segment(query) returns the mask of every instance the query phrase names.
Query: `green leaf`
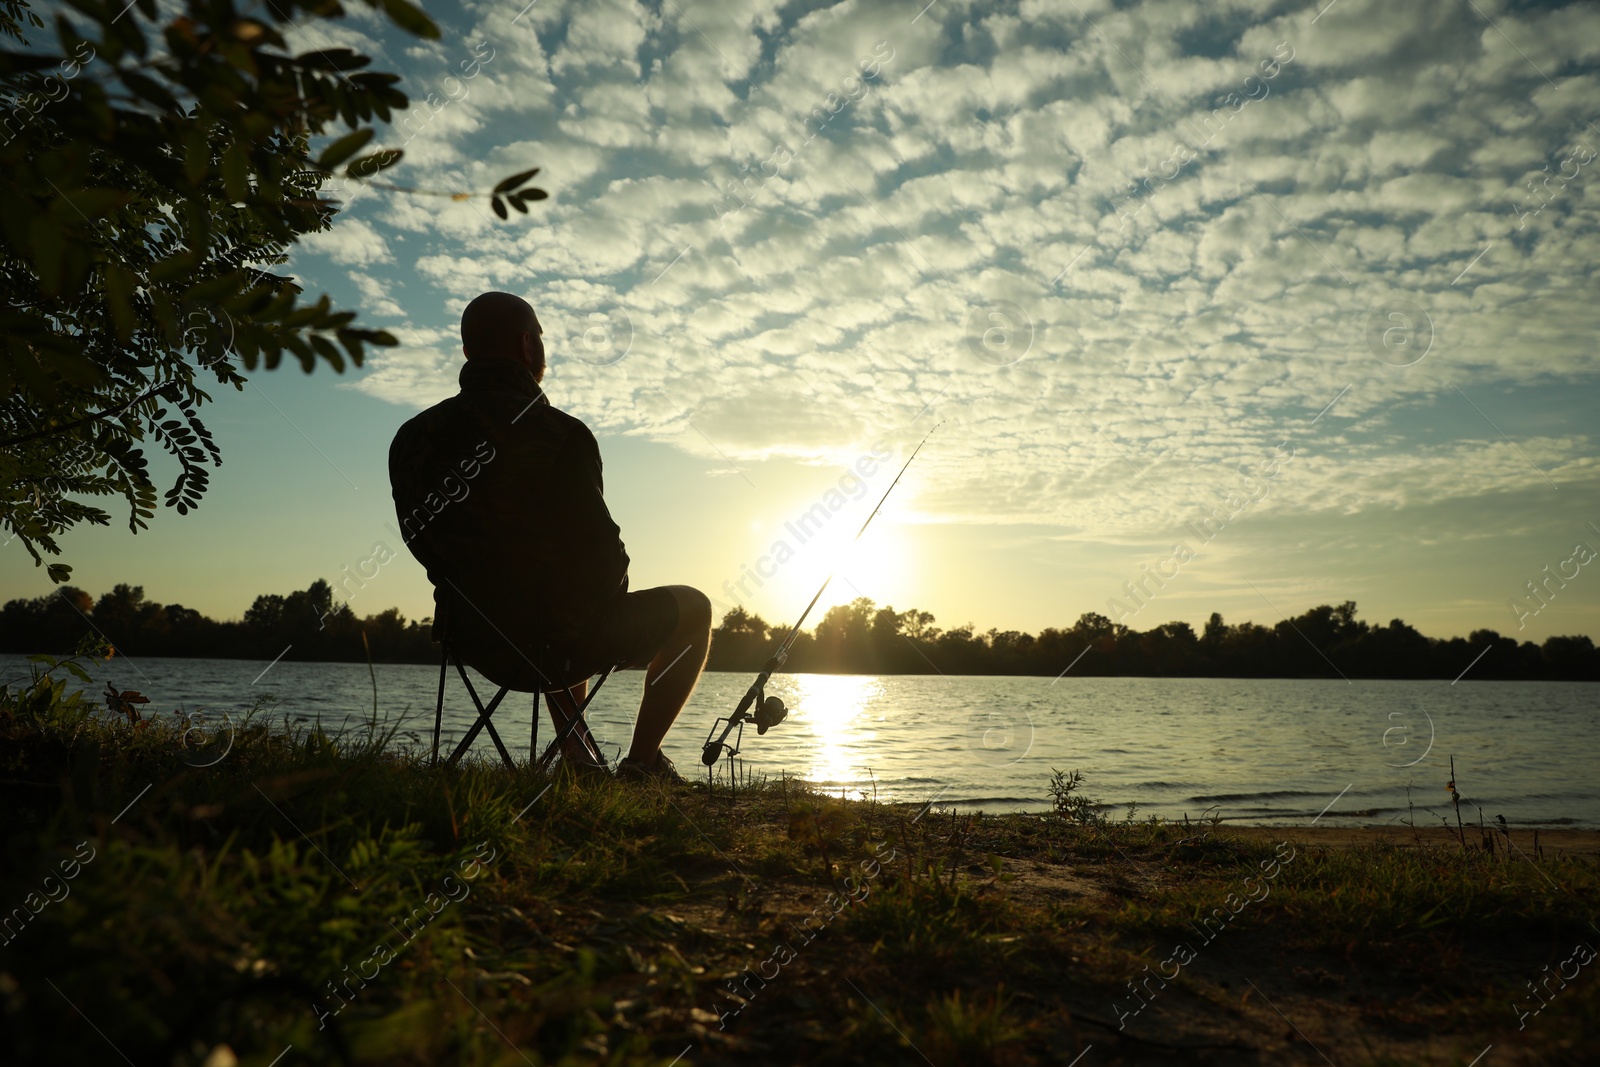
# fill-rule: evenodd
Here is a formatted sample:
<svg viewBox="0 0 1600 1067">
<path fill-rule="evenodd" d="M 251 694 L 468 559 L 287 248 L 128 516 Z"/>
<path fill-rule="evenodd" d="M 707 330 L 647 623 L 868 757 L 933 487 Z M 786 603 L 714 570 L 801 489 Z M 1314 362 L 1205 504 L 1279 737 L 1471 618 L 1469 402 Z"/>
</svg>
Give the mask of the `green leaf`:
<svg viewBox="0 0 1600 1067">
<path fill-rule="evenodd" d="M 325 50 L 302 53 L 294 57 L 294 64 L 310 69 L 334 72 L 348 76 L 357 70 L 370 64 L 372 58 L 355 53 L 347 48 L 330 48 Z"/>
<path fill-rule="evenodd" d="M 503 220 L 508 218 L 508 213 L 505 204 L 499 196 L 494 196 L 491 201 L 492 208 L 497 216 Z"/>
<path fill-rule="evenodd" d="M 315 366 L 316 358 L 310 347 L 298 333 L 286 333 L 281 338 L 283 345 L 292 351 L 298 358 L 304 371 L 308 373 L 312 372 Z"/>
<path fill-rule="evenodd" d="M 231 273 L 221 277 L 199 282 L 185 290 L 180 298 L 180 302 L 189 306 L 202 306 L 212 304 L 237 294 L 240 288 L 237 276 Z"/>
<path fill-rule="evenodd" d="M 343 356 L 334 344 L 325 337 L 319 334 L 311 334 L 309 339 L 312 346 L 336 371 L 343 372 L 345 362 Z"/>
<path fill-rule="evenodd" d="M 133 198 L 133 194 L 122 190 L 107 188 L 86 188 L 74 192 L 68 199 L 71 205 L 79 213 L 91 220 L 101 217 L 129 203 Z"/>
<path fill-rule="evenodd" d="M 57 563 L 51 563 L 46 566 L 49 579 L 54 583 L 61 584 L 66 582 L 70 579 L 72 567 L 68 565 Z"/>
<path fill-rule="evenodd" d="M 155 104 L 164 110 L 181 112 L 181 108 L 176 99 L 166 88 L 152 78 L 128 69 L 123 69 L 118 72 L 125 85 L 138 96 Z"/>
<path fill-rule="evenodd" d="M 247 201 L 250 195 L 249 178 L 249 161 L 245 150 L 239 141 L 232 141 L 222 155 L 222 173 L 226 192 L 230 199 L 236 203 Z"/>
<path fill-rule="evenodd" d="M 8 75 L 30 71 L 39 71 L 49 67 L 56 66 L 61 60 L 59 56 L 44 54 L 31 55 L 8 51 L 5 57 Z"/>
<path fill-rule="evenodd" d="M 380 0 L 382 8 L 397 25 L 415 35 L 433 41 L 441 36 L 437 26 L 422 10 L 403 0 Z"/>
<path fill-rule="evenodd" d="M 48 215 L 40 215 L 33 221 L 32 234 L 33 256 L 41 291 L 50 296 L 56 295 L 60 289 L 62 261 L 64 249 L 63 234 L 58 223 Z"/>
<path fill-rule="evenodd" d="M 497 194 L 515 189 L 539 172 L 540 168 L 534 168 L 508 177 L 497 184 L 492 191 Z"/>
<path fill-rule="evenodd" d="M 200 259 L 188 250 L 181 250 L 158 261 L 147 270 L 147 275 L 154 284 L 161 285 L 176 280 L 192 272 Z"/>
<path fill-rule="evenodd" d="M 100 367 L 94 360 L 80 352 L 69 350 L 59 350 L 50 352 L 47 360 L 50 370 L 70 385 L 81 388 L 90 388 L 103 380 L 105 376 Z"/>
<path fill-rule="evenodd" d="M 402 150 L 386 149 L 358 159 L 351 163 L 346 169 L 346 176 L 354 178 L 361 178 L 370 176 L 399 162 L 403 155 Z"/>
<path fill-rule="evenodd" d="M 106 300 L 110 305 L 110 321 L 117 332 L 117 341 L 125 341 L 133 335 L 133 277 L 121 264 L 110 264 L 106 269 Z"/>
<path fill-rule="evenodd" d="M 371 140 L 375 133 L 373 128 L 363 128 L 355 131 L 335 141 L 324 150 L 317 160 L 317 166 L 330 171 L 348 160 Z"/>
<path fill-rule="evenodd" d="M 108 41 L 115 35 L 116 39 L 130 49 L 134 54 L 142 59 L 147 54 L 148 46 L 138 19 L 119 19 L 114 17 L 108 27 L 107 37 Z M 147 20 L 153 21 L 156 17 L 155 0 L 136 0 L 136 5 Z"/>
</svg>

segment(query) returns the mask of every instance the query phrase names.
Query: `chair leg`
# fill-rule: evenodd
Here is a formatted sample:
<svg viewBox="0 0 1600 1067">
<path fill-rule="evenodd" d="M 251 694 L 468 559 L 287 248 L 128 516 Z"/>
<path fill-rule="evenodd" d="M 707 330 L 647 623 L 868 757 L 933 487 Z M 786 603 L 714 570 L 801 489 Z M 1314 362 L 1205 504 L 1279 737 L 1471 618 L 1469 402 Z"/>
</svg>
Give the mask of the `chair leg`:
<svg viewBox="0 0 1600 1067">
<path fill-rule="evenodd" d="M 515 765 L 509 754 L 492 721 L 493 714 L 509 691 L 508 687 L 501 687 L 486 707 L 480 704 L 480 717 L 479 722 L 488 732 L 492 741 L 508 768 L 515 770 Z M 463 669 L 463 680 L 472 694 L 474 701 L 478 701 L 477 695 Z"/>
<path fill-rule="evenodd" d="M 442 654 L 436 708 L 435 726 L 433 736 L 431 764 L 436 765 L 438 758 L 442 721 L 442 710 L 449 657 L 449 651 L 448 646 L 442 644 Z"/>
<path fill-rule="evenodd" d="M 573 701 L 568 690 L 560 693 L 563 699 L 558 701 L 554 692 L 547 695 L 558 742 L 564 752 L 570 750 L 567 746 L 575 741 L 586 751 L 602 761 L 604 758 L 584 716 L 590 696 L 586 696 L 582 702 Z"/>
<path fill-rule="evenodd" d="M 588 691 L 582 705 L 579 709 L 580 716 L 585 713 L 589 705 L 593 700 L 609 676 L 613 668 L 606 668 L 598 677 L 594 684 Z"/>
<path fill-rule="evenodd" d="M 483 704 L 461 662 L 456 658 L 455 667 L 478 713 L 477 719 L 446 761 L 447 766 L 454 766 L 470 747 L 481 731 L 487 729 L 491 739 L 507 767 L 514 770 L 516 764 L 490 719 L 509 690 L 503 686 L 487 706 Z M 585 719 L 588 708 L 611 673 L 609 668 L 600 674 L 569 723 L 559 731 L 535 765 L 542 766 L 548 764 L 559 747 L 573 732 L 581 728 L 592 741 Z M 447 668 L 453 657 L 446 646 L 442 657 L 437 700 L 432 756 L 433 763 L 437 763 L 442 724 L 442 710 Z M 537 748 L 540 693 L 535 691 L 533 699 L 532 734 L 530 742 L 530 760 L 534 759 Z"/>
<path fill-rule="evenodd" d="M 482 730 L 487 729 L 498 747 L 504 752 L 504 748 L 491 721 L 491 717 L 508 690 L 501 689 L 486 707 L 479 701 L 480 717 L 460 744 L 451 759 L 458 759 Z"/>
<path fill-rule="evenodd" d="M 574 731 L 581 727 L 587 732 L 585 717 L 588 708 L 611 672 L 611 668 L 607 668 L 589 689 L 582 703 L 570 722 L 558 732 L 556 737 L 538 760 L 539 767 L 548 764 L 559 747 Z"/>
<path fill-rule="evenodd" d="M 468 749 L 481 731 L 487 728 L 501 753 L 510 762 L 504 746 L 491 722 L 490 718 L 508 691 L 502 688 L 485 708 L 474 692 L 472 696 L 479 711 L 479 717 L 467 734 L 458 744 L 456 748 L 446 762 L 448 766 L 453 766 Z"/>
<path fill-rule="evenodd" d="M 447 765 L 453 766 L 467 750 L 480 732 L 487 727 L 496 746 L 506 763 L 514 769 L 514 764 L 498 735 L 490 722 L 490 718 L 509 690 L 503 686 L 486 707 L 478 696 L 461 663 L 457 660 L 456 665 L 462 680 L 471 698 L 479 713 L 478 718 L 447 761 Z"/>
<path fill-rule="evenodd" d="M 491 721 L 485 718 L 484 723 L 486 730 L 508 769 L 515 770 L 515 764 L 505 745 Z"/>
</svg>

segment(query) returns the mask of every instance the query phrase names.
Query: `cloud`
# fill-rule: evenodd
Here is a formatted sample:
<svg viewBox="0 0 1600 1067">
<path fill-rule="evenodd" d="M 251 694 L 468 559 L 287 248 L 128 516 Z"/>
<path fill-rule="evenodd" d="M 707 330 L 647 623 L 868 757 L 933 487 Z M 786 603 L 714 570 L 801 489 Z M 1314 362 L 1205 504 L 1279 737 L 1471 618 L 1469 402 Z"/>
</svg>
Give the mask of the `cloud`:
<svg viewBox="0 0 1600 1067">
<path fill-rule="evenodd" d="M 393 258 L 384 237 L 368 222 L 360 218 L 342 218 L 329 230 L 308 234 L 299 241 L 297 247 L 302 250 L 325 255 L 335 263 L 360 266 L 391 262 Z"/>
<path fill-rule="evenodd" d="M 396 179 L 435 189 L 478 189 L 535 164 L 553 198 L 503 224 L 484 205 L 377 196 L 312 249 L 350 266 L 372 313 L 434 328 L 375 358 L 357 388 L 414 407 L 454 391 L 453 314 L 478 291 L 507 288 L 535 302 L 552 344 L 551 392 L 589 422 L 713 458 L 814 457 L 844 441 L 909 440 L 946 419 L 919 509 L 972 522 L 1042 522 L 1135 535 L 1169 526 L 1210 493 L 1218 473 L 1291 440 L 1302 451 L 1265 508 L 1336 514 L 1500 494 L 1538 477 L 1592 479 L 1596 441 L 1570 424 L 1500 437 L 1494 397 L 1555 382 L 1593 390 L 1600 314 L 1585 287 L 1600 224 L 1599 149 L 1600 16 L 1585 4 L 1534 11 L 1479 4 L 1516 48 L 1466 4 L 1404 7 L 1346 0 L 1333 9 L 1240 1 L 1202 10 L 1162 4 L 1022 5 L 1015 15 L 978 4 L 938 4 L 916 22 L 859 0 L 793 9 L 728 3 L 649 8 L 618 3 L 468 7 L 469 22 L 432 49 L 418 84 L 430 84 L 476 40 L 495 48 L 464 97 L 421 128 Z M 1434 347 L 1412 368 L 1373 348 L 1398 300 Z M 1417 425 L 1417 412 L 1455 411 L 1463 394 L 1486 396 L 1484 413 L 1441 434 Z M 627 353 L 608 363 L 583 347 L 627 334 Z M 984 347 L 1003 310 L 1005 351 Z"/>
<path fill-rule="evenodd" d="M 369 350 L 362 377 L 340 385 L 404 406 L 421 409 L 455 394 L 458 390 L 458 375 L 464 360 L 460 352 L 458 338 L 440 330 L 417 328 L 393 328 L 398 346 Z"/>
<path fill-rule="evenodd" d="M 406 317 L 406 314 L 395 298 L 398 294 L 389 284 L 369 274 L 352 271 L 348 277 L 355 284 L 363 297 L 365 313 L 392 319 Z"/>
</svg>

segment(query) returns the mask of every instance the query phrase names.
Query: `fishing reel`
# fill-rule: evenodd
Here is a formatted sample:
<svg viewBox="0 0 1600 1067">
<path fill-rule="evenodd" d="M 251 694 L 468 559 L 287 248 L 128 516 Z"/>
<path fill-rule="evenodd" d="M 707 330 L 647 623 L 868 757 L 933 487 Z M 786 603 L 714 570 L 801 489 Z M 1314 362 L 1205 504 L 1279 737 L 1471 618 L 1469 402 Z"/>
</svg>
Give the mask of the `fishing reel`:
<svg viewBox="0 0 1600 1067">
<path fill-rule="evenodd" d="M 761 701 L 753 717 L 759 735 L 764 735 L 769 728 L 777 725 L 786 719 L 788 710 L 780 698 L 776 696 L 765 696 Z"/>
<path fill-rule="evenodd" d="M 754 722 L 759 735 L 764 735 L 768 730 L 784 721 L 789 711 L 779 696 L 765 696 L 764 685 L 778 664 L 770 663 L 750 688 L 730 716 L 720 717 L 714 722 L 702 751 L 702 763 L 711 768 L 724 753 L 731 757 L 738 754 L 745 722 Z M 726 740 L 736 726 L 739 731 L 731 745 Z M 716 726 L 726 723 L 719 736 Z"/>
</svg>

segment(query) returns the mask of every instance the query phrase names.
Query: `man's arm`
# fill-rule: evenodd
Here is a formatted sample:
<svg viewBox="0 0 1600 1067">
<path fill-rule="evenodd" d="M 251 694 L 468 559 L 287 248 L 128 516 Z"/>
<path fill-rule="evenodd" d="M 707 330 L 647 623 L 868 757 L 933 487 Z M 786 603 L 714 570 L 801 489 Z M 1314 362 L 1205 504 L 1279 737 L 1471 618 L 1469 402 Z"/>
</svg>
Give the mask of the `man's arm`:
<svg viewBox="0 0 1600 1067">
<path fill-rule="evenodd" d="M 549 519 L 558 526 L 558 538 L 572 564 L 570 591 L 593 606 L 625 589 L 629 559 L 618 528 L 604 502 L 602 464 L 597 441 L 587 427 L 579 423 L 568 436 L 556 464 L 558 490 L 557 507 Z"/>
<path fill-rule="evenodd" d="M 425 502 L 425 494 L 419 474 L 428 468 L 432 456 L 426 438 L 412 419 L 402 426 L 391 443 L 388 459 L 389 476 L 399 532 L 406 546 L 425 567 L 430 567 L 428 545 L 421 535 L 433 514 Z"/>
</svg>

